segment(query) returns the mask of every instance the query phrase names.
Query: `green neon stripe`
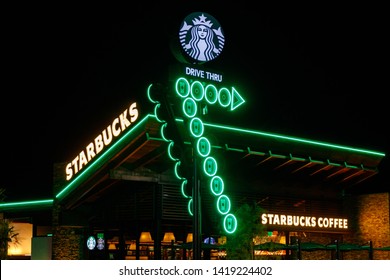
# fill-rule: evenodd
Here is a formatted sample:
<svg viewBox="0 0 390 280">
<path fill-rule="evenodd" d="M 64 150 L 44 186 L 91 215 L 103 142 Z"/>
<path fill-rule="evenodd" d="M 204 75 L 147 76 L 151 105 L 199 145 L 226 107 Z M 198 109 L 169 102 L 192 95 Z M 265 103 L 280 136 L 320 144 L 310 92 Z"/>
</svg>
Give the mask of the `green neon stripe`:
<svg viewBox="0 0 390 280">
<path fill-rule="evenodd" d="M 204 123 L 204 126 L 212 127 L 221 129 L 234 131 L 246 133 L 248 134 L 264 136 L 272 138 L 298 142 L 312 145 L 316 146 L 320 146 L 342 150 L 345 150 L 351 152 L 356 152 L 384 157 L 387 155 L 381 152 L 371 150 L 354 148 L 335 144 L 331 144 L 326 142 L 309 140 L 301 138 L 287 136 L 276 134 L 268 133 L 257 131 L 232 127 L 224 125 L 220 125 L 209 123 Z M 266 153 L 252 150 L 248 147 L 248 153 L 255 155 L 266 155 Z M 309 157 L 309 161 L 315 163 L 325 164 L 325 162 L 320 160 L 315 160 Z M 213 144 L 212 148 L 220 149 L 224 149 L 227 147 L 214 146 Z M 305 160 L 307 159 L 292 157 L 293 160 Z M 176 118 L 175 120 L 178 122 L 184 122 L 183 119 Z M 229 150 L 235 150 L 240 151 L 237 149 L 229 148 Z M 277 156 L 279 155 L 272 154 L 272 156 Z M 185 144 L 190 144 L 189 142 Z M 285 155 L 281 157 L 286 157 Z"/>
<path fill-rule="evenodd" d="M 221 125 L 210 123 L 204 123 L 204 126 L 208 126 L 225 130 L 230 130 L 254 135 L 258 135 L 272 138 L 298 142 L 309 144 L 317 146 L 321 146 L 350 151 L 357 152 L 385 157 L 387 154 L 380 152 L 371 150 L 354 148 L 348 146 L 344 146 L 336 144 L 333 144 L 321 141 L 315 141 L 302 138 L 288 136 L 252 130 L 233 127 L 225 125 Z M 175 120 L 178 122 L 184 122 L 183 119 L 176 118 Z M 252 152 L 255 153 L 257 152 Z"/>
<path fill-rule="evenodd" d="M 291 160 L 300 161 L 307 161 L 307 159 L 299 157 L 295 157 L 290 153 L 289 155 Z"/>
<path fill-rule="evenodd" d="M 229 144 L 225 144 L 225 149 L 228 151 L 232 151 L 243 152 L 247 152 L 243 149 L 235 148 L 231 148 L 227 145 Z"/>
<path fill-rule="evenodd" d="M 309 161 L 313 163 L 325 164 L 325 162 L 320 160 L 318 160 L 312 159 L 309 155 Z"/>
<path fill-rule="evenodd" d="M 155 119 L 155 115 L 148 114 L 140 121 L 133 127 L 128 131 L 114 144 L 103 153 L 100 157 L 84 170 L 71 182 L 58 193 L 57 192 L 56 198 L 60 198 L 77 186 L 79 182 L 81 182 L 89 171 L 96 167 L 100 167 L 104 162 L 104 161 L 108 156 L 113 151 L 119 146 L 140 126 L 145 123 L 148 119 L 149 118 L 153 116 Z"/>
<path fill-rule="evenodd" d="M 224 125 L 220 125 L 209 123 L 204 123 L 205 126 L 213 127 L 225 130 L 229 130 L 246 133 L 254 135 L 259 135 L 272 138 L 299 142 L 313 145 L 322 146 L 338 149 L 352 151 L 384 157 L 384 153 L 369 150 L 352 148 L 350 147 L 332 144 L 324 142 L 314 141 L 301 138 L 293 137 L 270 133 L 239 128 L 232 127 Z M 81 180 L 84 174 L 103 161 L 109 153 L 118 146 L 137 128 L 144 123 L 150 118 L 156 119 L 156 116 L 152 114 L 148 114 L 121 138 L 106 151 L 93 163 L 83 171 L 71 182 L 58 193 L 55 198 L 59 198 L 64 195 L 73 188 L 77 186 L 77 182 Z M 34 205 L 47 206 L 53 204 L 53 199 L 48 199 L 46 200 L 24 201 L 20 202 L 0 203 L 0 209 L 15 207 L 22 207 Z M 248 154 L 265 155 L 263 152 L 252 151 L 248 146 Z M 309 161 L 315 163 L 325 164 L 325 161 L 315 160 L 309 157 Z M 163 140 L 161 139 L 148 136 L 148 139 L 153 140 Z M 353 168 L 360 168 L 356 166 L 345 164 L 346 167 Z M 184 120 L 176 117 L 175 121 L 180 122 L 184 122 Z M 222 147 L 212 146 L 212 148 L 224 148 Z M 189 141 L 184 144 L 191 144 Z M 366 170 L 362 165 L 362 169 Z M 292 159 L 298 159 L 297 157 Z"/>
<path fill-rule="evenodd" d="M 351 165 L 346 162 L 344 162 L 344 166 L 347 168 L 349 168 L 358 169 L 359 167 L 355 165 Z"/>
<path fill-rule="evenodd" d="M 253 151 L 249 148 L 251 147 L 247 147 L 247 150 L 248 154 L 254 155 L 258 155 L 263 156 L 266 154 L 263 152 Z"/>
<path fill-rule="evenodd" d="M 341 164 L 337 163 L 330 162 L 329 158 L 328 160 L 327 158 L 327 163 L 328 165 L 339 166 L 337 167 L 343 166 Z"/>
<path fill-rule="evenodd" d="M 269 151 L 269 156 L 271 157 L 275 157 L 285 159 L 287 158 L 287 156 L 278 154 L 271 153 L 273 152 L 270 150 Z"/>
<path fill-rule="evenodd" d="M 251 130 L 232 127 L 224 125 L 220 125 L 209 123 L 204 123 L 205 127 L 206 126 L 227 130 L 237 131 L 237 132 L 263 136 L 272 138 L 285 140 L 299 142 L 308 144 L 312 145 L 328 147 L 343 150 L 358 152 L 362 153 L 375 155 L 384 157 L 386 154 L 379 152 L 370 150 L 360 149 L 344 146 L 317 141 L 314 141 L 301 138 L 285 136 L 283 135 L 268 133 L 257 131 Z"/>
<path fill-rule="evenodd" d="M 24 207 L 33 205 L 40 206 L 52 205 L 53 203 L 53 199 L 47 199 L 45 200 L 36 200 L 30 201 L 14 202 L 4 203 L 0 203 L 0 208 L 7 208 L 20 207 Z"/>
<path fill-rule="evenodd" d="M 270 133 L 239 128 L 223 125 L 214 124 L 210 123 L 204 123 L 204 126 L 212 127 L 225 130 L 236 131 L 242 133 L 247 133 L 247 134 L 263 136 L 272 138 L 298 142 L 318 146 L 322 146 L 337 149 L 351 151 L 380 156 L 384 157 L 386 155 L 383 153 L 370 150 L 360 149 L 323 142 L 309 140 L 301 138 L 293 137 Z M 148 114 L 121 138 L 99 157 L 99 158 L 83 171 L 71 182 L 58 193 L 57 192 L 56 198 L 59 198 L 66 194 L 69 190 L 69 193 L 73 188 L 77 186 L 77 183 L 83 179 L 83 175 L 88 173 L 91 169 L 100 164 L 102 164 L 103 160 L 115 149 L 130 135 L 140 126 L 144 123 L 150 118 L 156 119 L 156 116 L 152 114 Z M 180 118 L 175 118 L 175 122 L 184 122 L 184 120 Z M 257 155 L 257 152 L 251 151 L 249 152 Z M 313 160 L 309 160 L 313 162 L 317 162 Z M 318 162 L 323 163 L 319 161 Z"/>
</svg>

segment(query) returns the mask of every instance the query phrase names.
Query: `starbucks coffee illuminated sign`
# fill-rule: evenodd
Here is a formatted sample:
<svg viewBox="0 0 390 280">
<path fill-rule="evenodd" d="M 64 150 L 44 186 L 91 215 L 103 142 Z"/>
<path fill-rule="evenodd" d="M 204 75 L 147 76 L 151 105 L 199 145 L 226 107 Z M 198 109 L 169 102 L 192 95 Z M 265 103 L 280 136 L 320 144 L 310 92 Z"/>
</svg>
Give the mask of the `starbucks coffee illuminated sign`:
<svg viewBox="0 0 390 280">
<path fill-rule="evenodd" d="M 67 164 L 65 169 L 66 175 L 66 180 L 69 181 L 79 172 L 100 153 L 108 146 L 117 138 L 129 127 L 135 122 L 137 121 L 139 114 L 137 105 L 136 101 L 127 108 L 116 118 L 98 135 L 82 150 L 79 153 L 76 157 Z"/>
<path fill-rule="evenodd" d="M 306 216 L 292 215 L 279 214 L 267 213 L 263 213 L 261 216 L 261 223 L 264 225 L 287 226 L 292 227 L 303 227 L 307 228 L 307 227 L 327 229 L 348 229 L 348 219 L 343 218 L 325 217 Z"/>
<path fill-rule="evenodd" d="M 183 21 L 179 33 L 179 38 L 182 49 L 191 60 L 196 63 L 204 63 L 213 60 L 221 54 L 225 43 L 225 37 L 222 28 L 216 19 L 212 16 L 203 12 L 195 12 L 188 15 Z"/>
</svg>

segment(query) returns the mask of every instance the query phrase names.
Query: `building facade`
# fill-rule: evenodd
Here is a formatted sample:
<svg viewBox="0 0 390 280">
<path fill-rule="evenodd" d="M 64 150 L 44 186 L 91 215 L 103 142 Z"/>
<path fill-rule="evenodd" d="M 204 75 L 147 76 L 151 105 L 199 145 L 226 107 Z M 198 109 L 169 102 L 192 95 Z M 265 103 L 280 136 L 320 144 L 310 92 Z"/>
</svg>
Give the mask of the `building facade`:
<svg viewBox="0 0 390 280">
<path fill-rule="evenodd" d="M 219 178 L 223 178 L 223 191 L 212 190 L 210 176 L 200 168 L 187 170 L 188 174 L 197 173 L 199 188 L 201 241 L 202 259 L 228 259 L 225 246 L 233 232 L 227 232 L 223 224 L 223 207 L 229 207 L 231 213 L 235 213 L 243 204 L 257 204 L 263 211 L 257 220 L 265 228 L 253 241 L 253 259 L 389 259 L 390 230 L 389 225 L 389 193 L 354 193 L 352 189 L 361 184 L 366 184 L 378 172 L 377 167 L 384 155 L 377 152 L 364 150 L 232 127 L 203 123 L 211 140 L 213 155 L 217 160 Z M 160 130 L 162 125 L 153 114 L 148 114 L 136 120 L 119 134 L 118 139 L 105 147 L 97 155 L 78 170 L 71 180 L 66 180 L 68 162 L 55 165 L 54 190 L 55 197 L 44 201 L 2 204 L 2 212 L 6 218 L 30 217 L 28 222 L 33 224 L 33 244 L 43 237 L 49 240 L 50 246 L 44 247 L 51 252 L 42 255 L 54 259 L 193 259 L 194 216 L 189 202 L 194 187 L 192 183 L 184 184 L 175 167 L 175 162 L 169 158 L 168 143 L 161 137 Z M 184 136 L 185 122 L 177 119 L 178 129 Z M 184 138 L 188 151 L 193 151 L 190 137 Z M 221 192 L 228 201 L 221 206 Z M 237 218 L 237 228 L 242 222 Z"/>
</svg>

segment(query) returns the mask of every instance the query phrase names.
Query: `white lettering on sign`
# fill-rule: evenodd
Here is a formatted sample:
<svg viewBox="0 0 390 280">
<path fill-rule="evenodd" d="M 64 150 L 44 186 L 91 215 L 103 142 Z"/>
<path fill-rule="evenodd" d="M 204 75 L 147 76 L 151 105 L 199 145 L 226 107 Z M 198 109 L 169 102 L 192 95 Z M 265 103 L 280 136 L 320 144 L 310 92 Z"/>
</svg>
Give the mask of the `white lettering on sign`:
<svg viewBox="0 0 390 280">
<path fill-rule="evenodd" d="M 87 164 L 107 146 L 111 144 L 114 138 L 119 136 L 122 132 L 138 119 L 138 111 L 136 102 L 134 102 L 118 117 L 114 119 L 112 123 L 105 129 L 91 142 L 70 162 L 66 166 L 65 170 L 66 174 L 66 179 L 67 181 L 71 180 L 73 176 L 83 169 Z"/>
<path fill-rule="evenodd" d="M 186 67 L 186 75 L 193 76 L 197 77 L 204 78 L 204 72 L 206 71 L 193 68 L 187 67 Z"/>
<path fill-rule="evenodd" d="M 218 82 L 222 82 L 223 78 L 224 77 L 220 74 L 210 72 L 194 68 L 188 67 L 186 67 L 185 70 L 186 75 L 191 76 L 208 79 L 209 80 Z"/>
<path fill-rule="evenodd" d="M 343 229 L 348 229 L 348 219 L 342 218 L 319 217 L 309 216 L 305 216 L 287 215 L 281 214 L 263 213 L 261 216 L 261 223 L 265 225 L 291 226 L 298 227 L 318 227 L 322 228 Z"/>
<path fill-rule="evenodd" d="M 210 80 L 220 82 L 222 82 L 222 75 L 214 73 L 208 72 L 206 72 L 207 79 Z"/>
</svg>

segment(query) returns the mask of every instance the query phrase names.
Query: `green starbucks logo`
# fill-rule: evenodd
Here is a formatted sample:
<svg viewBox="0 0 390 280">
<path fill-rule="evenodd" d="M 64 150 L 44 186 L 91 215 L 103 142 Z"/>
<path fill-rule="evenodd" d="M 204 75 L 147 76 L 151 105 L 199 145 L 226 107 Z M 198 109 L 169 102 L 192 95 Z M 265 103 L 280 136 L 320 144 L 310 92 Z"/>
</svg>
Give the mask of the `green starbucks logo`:
<svg viewBox="0 0 390 280">
<path fill-rule="evenodd" d="M 196 12 L 197 13 L 192 13 L 185 18 L 179 32 L 179 38 L 182 48 L 187 55 L 199 63 L 209 62 L 219 56 L 223 49 L 225 41 L 225 38 L 221 27 L 217 20 L 209 14 Z"/>
</svg>

